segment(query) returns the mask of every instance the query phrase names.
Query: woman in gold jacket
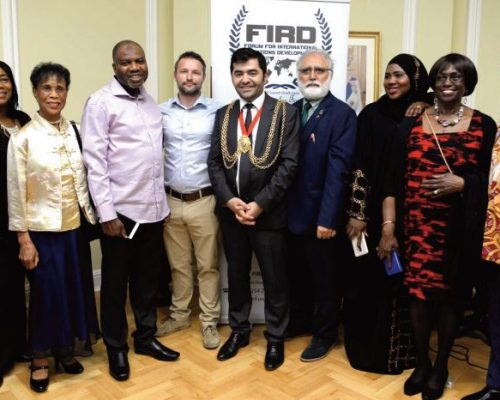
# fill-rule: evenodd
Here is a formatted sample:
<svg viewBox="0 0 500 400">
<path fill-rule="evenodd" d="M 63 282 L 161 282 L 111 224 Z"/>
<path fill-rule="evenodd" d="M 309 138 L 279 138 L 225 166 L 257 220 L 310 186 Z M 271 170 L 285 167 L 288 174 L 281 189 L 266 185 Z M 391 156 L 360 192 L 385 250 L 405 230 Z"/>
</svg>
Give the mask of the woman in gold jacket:
<svg viewBox="0 0 500 400">
<path fill-rule="evenodd" d="M 39 109 L 30 122 L 10 139 L 8 151 L 8 183 L 9 229 L 17 232 L 20 249 L 19 258 L 28 271 L 28 278 L 30 282 L 30 301 L 28 339 L 33 358 L 31 369 L 30 387 L 39 393 L 46 390 L 49 382 L 48 357 L 52 355 L 67 373 L 76 374 L 83 372 L 83 366 L 73 357 L 84 353 L 86 344 L 94 342 L 98 333 L 95 303 L 89 300 L 93 294 L 86 293 L 94 288 L 86 280 L 88 265 L 82 265 L 81 256 L 83 242 L 79 228 L 83 217 L 93 224 L 97 220 L 90 204 L 84 167 L 74 127 L 60 114 L 66 102 L 70 80 L 70 72 L 60 64 L 42 63 L 34 68 L 30 78 Z"/>
</svg>

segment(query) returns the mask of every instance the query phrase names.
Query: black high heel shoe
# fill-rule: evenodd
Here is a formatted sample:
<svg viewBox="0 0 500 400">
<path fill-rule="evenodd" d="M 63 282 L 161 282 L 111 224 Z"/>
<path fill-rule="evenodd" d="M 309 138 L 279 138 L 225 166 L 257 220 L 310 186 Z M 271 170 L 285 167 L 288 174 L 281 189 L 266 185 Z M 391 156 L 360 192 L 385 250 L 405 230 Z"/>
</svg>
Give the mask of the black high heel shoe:
<svg viewBox="0 0 500 400">
<path fill-rule="evenodd" d="M 79 374 L 83 372 L 84 368 L 81 363 L 74 359 L 69 361 L 71 362 L 67 363 L 66 363 L 56 358 L 55 361 L 55 365 L 57 370 L 61 370 L 61 366 L 65 373 L 72 374 Z"/>
<path fill-rule="evenodd" d="M 28 367 L 31 371 L 30 378 L 30 388 L 36 392 L 41 393 L 46 391 L 48 387 L 49 383 L 49 377 L 47 374 L 47 377 L 43 379 L 34 379 L 33 376 L 33 372 L 39 370 L 45 369 L 49 369 L 49 365 L 36 366 L 32 364 Z"/>
<path fill-rule="evenodd" d="M 448 380 L 448 370 L 446 370 L 444 375 L 442 376 L 440 381 L 438 382 L 438 386 L 434 387 L 430 387 L 428 383 L 429 382 L 427 382 L 422 391 L 422 399 L 425 400 L 436 400 L 442 397 L 445 388 Z"/>
<path fill-rule="evenodd" d="M 427 382 L 432 366 L 430 360 L 427 360 L 426 366 L 421 369 L 415 368 L 409 378 L 405 381 L 404 386 L 404 394 L 408 396 L 412 396 L 422 392 Z"/>
</svg>

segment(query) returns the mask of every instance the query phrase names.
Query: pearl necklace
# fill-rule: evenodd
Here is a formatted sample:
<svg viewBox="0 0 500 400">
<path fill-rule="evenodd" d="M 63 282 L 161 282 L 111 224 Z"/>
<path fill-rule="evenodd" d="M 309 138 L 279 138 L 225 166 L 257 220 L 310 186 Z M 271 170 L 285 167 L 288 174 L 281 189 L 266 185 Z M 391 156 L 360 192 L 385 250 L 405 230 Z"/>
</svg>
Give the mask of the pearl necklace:
<svg viewBox="0 0 500 400">
<path fill-rule="evenodd" d="M 443 128 L 450 127 L 454 126 L 459 123 L 464 115 L 464 109 L 463 105 L 460 106 L 456 113 L 457 117 L 453 119 L 448 120 L 440 118 L 441 113 L 438 107 L 437 102 L 434 106 L 435 118 L 436 120 Z"/>
<path fill-rule="evenodd" d="M 59 125 L 61 122 L 62 118 L 58 119 L 60 120 L 54 121 L 47 121 L 52 125 Z"/>
</svg>

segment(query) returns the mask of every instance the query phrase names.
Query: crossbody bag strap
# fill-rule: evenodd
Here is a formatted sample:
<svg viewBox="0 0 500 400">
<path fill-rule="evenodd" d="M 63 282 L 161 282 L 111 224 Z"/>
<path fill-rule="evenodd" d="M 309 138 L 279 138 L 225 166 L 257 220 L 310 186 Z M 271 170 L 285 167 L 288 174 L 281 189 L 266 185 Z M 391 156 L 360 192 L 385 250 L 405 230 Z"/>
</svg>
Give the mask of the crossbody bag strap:
<svg viewBox="0 0 500 400">
<path fill-rule="evenodd" d="M 453 174 L 453 173 L 449 165 L 441 147 L 441 146 L 431 122 L 426 112 L 425 114 L 426 118 L 432 133 L 443 160 L 449 172 L 449 173 Z"/>
<path fill-rule="evenodd" d="M 73 120 L 70 121 L 70 122 L 72 126 L 75 133 L 78 144 L 81 152 L 82 152 L 82 143 L 81 139 L 80 134 L 75 121 Z"/>
</svg>

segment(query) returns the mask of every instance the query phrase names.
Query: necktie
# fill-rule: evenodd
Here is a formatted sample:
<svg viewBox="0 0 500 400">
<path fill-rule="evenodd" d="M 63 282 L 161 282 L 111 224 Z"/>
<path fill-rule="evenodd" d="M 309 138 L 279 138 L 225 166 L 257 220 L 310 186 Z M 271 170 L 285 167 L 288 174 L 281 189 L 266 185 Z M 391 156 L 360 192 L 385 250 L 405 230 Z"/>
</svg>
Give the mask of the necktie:
<svg viewBox="0 0 500 400">
<path fill-rule="evenodd" d="M 245 123 L 245 129 L 246 127 L 247 131 L 252 121 L 252 110 L 253 104 L 251 103 L 247 103 L 245 106 L 246 110 Z"/>
<path fill-rule="evenodd" d="M 250 173 L 251 165 L 248 153 L 245 153 L 240 155 L 239 176 L 239 186 L 240 196 L 246 201 L 248 201 L 248 195 L 249 177 Z M 252 121 L 252 110 L 253 104 L 248 102 L 245 106 L 246 110 L 245 121 L 245 127 L 247 131 Z M 252 136 L 249 136 L 250 142 L 252 142 Z"/>
<path fill-rule="evenodd" d="M 307 101 L 306 101 L 303 107 L 301 118 L 301 124 L 303 128 L 306 125 L 309 118 L 309 112 L 312 107 L 311 103 Z"/>
</svg>

